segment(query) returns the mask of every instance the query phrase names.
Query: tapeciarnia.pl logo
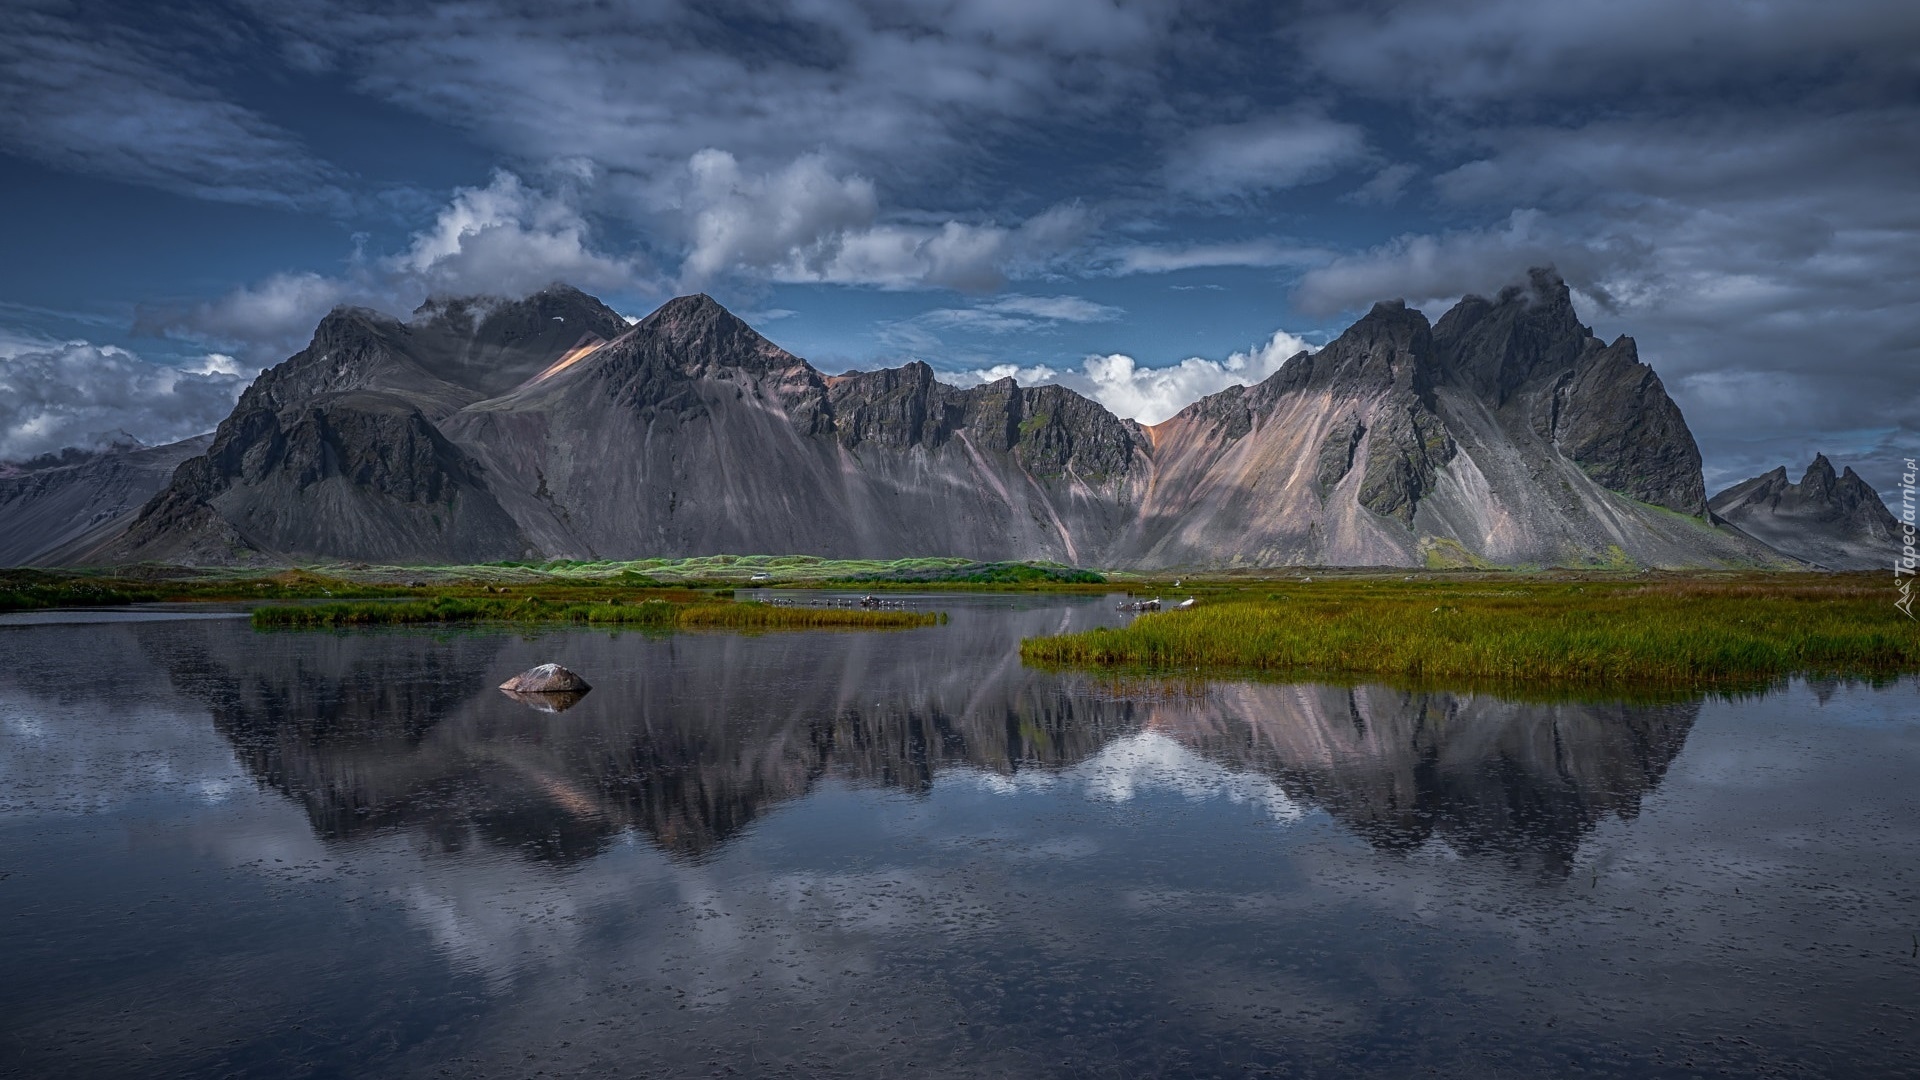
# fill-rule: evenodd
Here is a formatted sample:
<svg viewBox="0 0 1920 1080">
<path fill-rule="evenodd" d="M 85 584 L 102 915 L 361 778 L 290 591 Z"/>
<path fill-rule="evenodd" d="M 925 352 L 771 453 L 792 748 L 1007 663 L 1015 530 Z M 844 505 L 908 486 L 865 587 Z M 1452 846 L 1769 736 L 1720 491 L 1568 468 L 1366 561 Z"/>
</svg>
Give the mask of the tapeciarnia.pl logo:
<svg viewBox="0 0 1920 1080">
<path fill-rule="evenodd" d="M 1915 618 L 1912 606 L 1914 598 L 1911 590 L 1916 569 L 1916 512 L 1915 487 L 1917 470 L 1915 459 L 1905 459 L 1905 469 L 1901 478 L 1902 507 L 1901 512 L 1902 550 L 1894 565 L 1896 587 L 1899 596 L 1894 605 L 1911 619 Z"/>
</svg>

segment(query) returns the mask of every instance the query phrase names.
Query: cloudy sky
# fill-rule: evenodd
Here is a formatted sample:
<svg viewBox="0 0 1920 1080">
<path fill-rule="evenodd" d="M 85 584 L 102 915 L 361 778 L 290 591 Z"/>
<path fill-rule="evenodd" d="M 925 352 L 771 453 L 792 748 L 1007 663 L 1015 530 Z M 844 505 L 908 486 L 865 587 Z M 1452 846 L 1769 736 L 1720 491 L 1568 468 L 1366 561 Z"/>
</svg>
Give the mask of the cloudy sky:
<svg viewBox="0 0 1920 1080">
<path fill-rule="evenodd" d="M 595 0 L 591 2 L 238 0 L 168 4 L 11 0 L 0 70 L 0 459 L 129 436 L 153 443 L 211 428 L 251 373 L 297 349 L 331 305 L 359 302 L 404 314 L 430 293 L 516 293 L 566 279 L 636 316 L 676 293 L 705 290 L 829 372 L 925 359 L 956 382 L 1004 372 L 1067 383 L 1148 422 L 1230 382 L 1260 379 L 1301 346 L 1326 340 L 1376 299 L 1400 296 L 1436 317 L 1461 293 L 1493 291 L 1532 264 L 1556 264 L 1600 334 L 1631 333 L 1682 405 L 1705 454 L 1710 489 L 1821 450 L 1891 492 L 1901 458 L 1920 453 L 1920 184 L 1920 7 L 1909 0 L 1452 0 L 1183 3 L 1172 0 Z"/>
</svg>

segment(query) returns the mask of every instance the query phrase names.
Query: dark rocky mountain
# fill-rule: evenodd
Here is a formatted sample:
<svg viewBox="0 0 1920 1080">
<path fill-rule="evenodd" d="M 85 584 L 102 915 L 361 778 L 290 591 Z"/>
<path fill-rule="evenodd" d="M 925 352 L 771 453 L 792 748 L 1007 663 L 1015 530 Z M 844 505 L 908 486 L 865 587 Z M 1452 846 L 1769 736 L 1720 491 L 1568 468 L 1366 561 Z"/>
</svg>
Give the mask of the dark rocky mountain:
<svg viewBox="0 0 1920 1080">
<path fill-rule="evenodd" d="M 925 364 L 829 377 L 768 342 L 705 295 L 673 300 L 589 359 L 449 419 L 447 433 L 481 461 L 536 550 L 584 557 L 625 557 L 642 552 L 773 551 L 887 558 L 948 551 L 1092 563 L 1129 516 L 1136 483 L 1148 471 L 1142 429 L 1059 387 L 1019 388 L 1010 380 L 965 390 L 941 384 Z"/>
<path fill-rule="evenodd" d="M 1603 344 L 1576 318 L 1567 287 L 1548 271 L 1535 271 L 1528 286 L 1508 289 L 1493 301 L 1469 296 L 1432 327 L 1421 313 L 1397 302 L 1381 304 L 1320 352 L 1293 358 L 1267 381 L 1205 398 L 1151 431 L 1155 479 L 1140 519 L 1121 546 L 1127 560 L 1148 565 L 1249 564 L 1443 565 L 1466 562 L 1561 565 L 1604 563 L 1685 566 L 1772 561 L 1772 553 L 1706 519 L 1699 453 L 1683 419 L 1652 370 L 1639 362 L 1630 337 Z"/>
<path fill-rule="evenodd" d="M 1698 452 L 1682 416 L 1627 337 L 1604 344 L 1576 319 L 1566 285 L 1542 270 L 1524 287 L 1464 301 L 1435 325 L 1399 302 L 1380 305 L 1322 351 L 1295 357 L 1264 383 L 1216 394 L 1149 429 L 1058 386 L 947 386 L 924 364 L 830 376 L 774 345 L 705 295 L 675 299 L 632 327 L 592 297 L 559 285 L 521 301 L 450 300 L 423 306 L 407 323 L 349 308 L 328 315 L 308 349 L 261 375 L 201 455 L 186 462 L 124 533 L 79 555 L 88 561 L 269 562 L 314 558 L 440 563 L 539 557 L 606 558 L 764 552 L 876 558 L 937 554 L 1113 566 L 1514 564 L 1699 566 L 1773 562 L 1775 553 L 1706 516 Z"/>
<path fill-rule="evenodd" d="M 203 455 L 187 461 L 126 533 L 87 555 L 99 561 L 154 560 L 195 564 L 329 556 L 411 563 L 468 562 L 522 557 L 532 551 L 513 519 L 503 511 L 469 455 L 446 439 L 435 423 L 625 331 L 626 321 L 591 297 L 567 287 L 553 287 L 516 303 L 460 299 L 424 304 L 407 323 L 364 309 L 339 308 L 324 319 L 307 349 L 269 370 L 248 388 Z"/>
<path fill-rule="evenodd" d="M 1899 523 L 1873 488 L 1849 467 L 1839 475 L 1825 455 L 1817 455 L 1798 483 L 1790 482 L 1784 466 L 1715 494 L 1709 504 L 1713 514 L 1796 559 L 1831 570 L 1889 568 L 1899 549 Z"/>
<path fill-rule="evenodd" d="M 21 463 L 0 463 L 0 566 L 60 564 L 126 531 L 146 502 L 166 487 L 174 471 L 182 462 L 206 452 L 213 436 L 202 435 L 159 447 L 119 446 L 96 452 L 70 451 Z"/>
</svg>

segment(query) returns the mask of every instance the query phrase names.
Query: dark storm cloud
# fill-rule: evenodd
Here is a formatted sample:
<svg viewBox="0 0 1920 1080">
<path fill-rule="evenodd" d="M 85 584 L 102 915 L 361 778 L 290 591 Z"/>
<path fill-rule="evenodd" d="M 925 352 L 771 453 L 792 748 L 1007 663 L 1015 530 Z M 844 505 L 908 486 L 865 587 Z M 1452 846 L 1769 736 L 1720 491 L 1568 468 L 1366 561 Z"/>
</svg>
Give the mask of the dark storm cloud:
<svg viewBox="0 0 1920 1080">
<path fill-rule="evenodd" d="M 1213 126 L 1197 131 L 1174 149 L 1167 164 L 1168 182 L 1176 190 L 1214 197 L 1288 188 L 1324 178 L 1341 167 L 1363 159 L 1367 153 L 1365 134 L 1359 127 L 1331 119 L 1310 109 L 1234 124 Z"/>
<path fill-rule="evenodd" d="M 601 3 L 321 4 L 296 0 L 252 0 L 252 11 L 293 40 L 325 48 L 365 92 L 480 133 L 491 144 L 532 159 L 586 155 L 605 166 L 650 175 L 711 146 L 732 152 L 749 171 L 763 172 L 825 148 L 865 167 L 929 168 L 928 156 L 973 143 L 981 124 L 1027 119 L 1037 112 L 1099 117 L 1117 96 L 1152 89 L 1139 66 L 1156 53 L 1175 5 L 1159 0 L 1065 0 L 1049 3 L 978 0 L 871 3 L 843 0 L 756 4 Z"/>
<path fill-rule="evenodd" d="M 202 199 L 309 209 L 340 207 L 346 200 L 336 170 L 315 158 L 293 135 L 194 78 L 194 63 L 155 38 L 89 17 L 79 6 L 57 0 L 24 0 L 8 7 L 5 33 L 0 35 L 0 148 L 62 169 L 136 183 Z"/>
<path fill-rule="evenodd" d="M 1914 75 L 1912 46 L 1920 31 L 1920 8 L 1903 0 L 1753 0 L 1736 4 L 1679 0 L 1613 0 L 1607 3 L 1543 3 L 1536 0 L 1416 0 L 1406 3 L 1342 3 L 1334 15 L 1300 24 L 1302 53 L 1324 77 L 1364 92 L 1453 108 L 1519 113 L 1554 107 L 1573 97 L 1605 109 L 1618 97 L 1676 96 L 1695 100 L 1736 86 L 1769 86 L 1789 101 L 1810 86 L 1873 82 L 1910 86 Z"/>
<path fill-rule="evenodd" d="M 519 162 L 586 161 L 595 169 L 594 207 L 638 224 L 651 247 L 682 266 L 681 286 L 698 289 L 724 274 L 775 282 L 990 290 L 1012 276 L 1050 266 L 1088 230 L 1088 215 L 1070 199 L 1018 199 L 1010 206 L 951 189 L 954 163 L 979 147 L 981 133 L 1029 126 L 1037 116 L 1101 123 L 1121 101 L 1151 99 L 1154 82 L 1145 69 L 1163 42 L 1174 5 L 1153 0 L 1075 0 L 1051 5 L 982 0 L 874 4 L 837 0 L 797 4 L 585 4 L 337 5 L 255 0 L 250 10 L 294 48 L 319 51 L 363 93 L 463 130 Z"/>
</svg>

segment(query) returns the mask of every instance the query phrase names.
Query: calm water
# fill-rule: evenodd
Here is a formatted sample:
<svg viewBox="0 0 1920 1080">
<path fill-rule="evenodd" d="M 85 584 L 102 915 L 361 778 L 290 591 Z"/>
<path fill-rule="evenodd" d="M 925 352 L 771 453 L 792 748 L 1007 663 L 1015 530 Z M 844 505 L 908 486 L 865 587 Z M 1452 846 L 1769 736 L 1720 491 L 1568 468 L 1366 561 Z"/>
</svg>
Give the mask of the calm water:
<svg viewBox="0 0 1920 1080">
<path fill-rule="evenodd" d="M 1791 685 L 1760 698 L 1646 706 L 1512 703 L 1489 697 L 1298 685 L 1115 682 L 1022 669 L 1020 636 L 1123 619 L 1099 599 L 939 597 L 950 625 L 905 633 L 645 636 L 602 632 L 259 634 L 237 619 L 140 619 L 0 625 L 0 1074 L 40 1076 L 751 1075 L 973 1076 L 1334 1075 L 1920 1075 L 1920 711 L 1915 686 Z M 548 659 L 575 667 L 596 688 L 567 712 L 540 713 L 490 689 L 510 674 Z"/>
</svg>

